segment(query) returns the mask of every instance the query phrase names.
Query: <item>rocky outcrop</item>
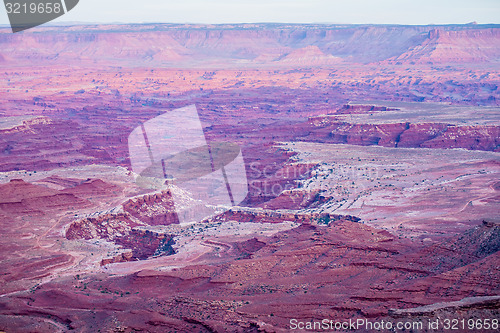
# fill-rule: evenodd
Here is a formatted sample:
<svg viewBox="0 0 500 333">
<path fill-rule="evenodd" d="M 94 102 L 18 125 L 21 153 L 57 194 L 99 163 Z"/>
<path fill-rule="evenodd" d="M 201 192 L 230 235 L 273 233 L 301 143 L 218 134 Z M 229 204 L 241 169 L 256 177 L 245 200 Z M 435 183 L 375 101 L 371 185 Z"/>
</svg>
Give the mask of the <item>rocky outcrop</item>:
<svg viewBox="0 0 500 333">
<path fill-rule="evenodd" d="M 111 241 L 113 241 L 130 233 L 133 227 L 141 225 L 135 220 L 134 221 L 128 213 L 107 213 L 93 217 L 88 217 L 72 222 L 66 231 L 66 238 L 71 240 L 78 239 L 84 239 L 88 240 L 93 239 L 105 239 Z"/>
<path fill-rule="evenodd" d="M 35 61 L 39 63 L 95 62 L 133 66 L 140 62 L 151 65 L 174 65 L 194 63 L 245 64 L 246 66 L 267 64 L 295 66 L 334 65 L 341 61 L 365 63 L 387 60 L 394 63 L 493 62 L 497 60 L 500 52 L 497 46 L 500 35 L 497 26 L 372 26 L 276 24 L 230 25 L 183 25 L 152 24 L 148 25 L 94 26 L 80 26 L 76 32 L 73 27 L 53 29 L 41 27 L 25 32 L 22 37 L 1 32 L 2 57 L 16 59 L 17 63 Z"/>
<path fill-rule="evenodd" d="M 37 117 L 30 120 L 24 121 L 23 125 L 8 129 L 0 130 L 0 171 L 23 170 L 49 170 L 55 168 L 72 164 L 81 164 L 95 159 L 89 156 L 86 157 L 82 155 L 84 148 L 82 141 L 89 137 L 85 132 L 85 128 L 76 122 L 65 120 L 53 120 L 46 117 Z"/>
<path fill-rule="evenodd" d="M 62 192 L 76 195 L 80 197 L 89 198 L 93 198 L 105 196 L 108 196 L 119 193 L 120 189 L 118 186 L 108 183 L 107 183 L 100 179 L 87 179 L 80 182 L 74 186 L 68 188 L 63 190 Z"/>
<path fill-rule="evenodd" d="M 277 64 L 300 66 L 304 67 L 308 67 L 332 64 L 337 64 L 343 60 L 339 57 L 335 57 L 329 54 L 325 54 L 319 47 L 314 45 L 311 45 L 306 47 L 295 50 L 288 54 L 282 57 L 277 60 Z"/>
<path fill-rule="evenodd" d="M 151 257 L 155 257 L 165 255 L 171 255 L 175 253 L 175 250 L 171 247 L 175 243 L 172 235 L 155 232 L 143 229 L 132 229 L 129 234 L 115 240 L 116 244 L 132 250 L 132 258 L 139 260 L 143 260 Z"/>
<path fill-rule="evenodd" d="M 481 260 L 500 251 L 500 224 L 486 220 L 482 224 L 448 240 L 428 247 L 423 250 L 404 258 L 414 265 L 419 264 L 423 265 L 429 257 L 433 257 L 433 266 L 432 270 L 436 273 L 440 273 L 450 271 L 457 268 L 463 267 Z"/>
<path fill-rule="evenodd" d="M 129 251 L 122 252 L 111 258 L 105 258 L 101 260 L 101 266 L 103 266 L 114 263 L 119 263 L 123 262 L 134 261 L 134 255 L 132 251 L 128 250 Z"/>
<path fill-rule="evenodd" d="M 172 197 L 170 191 L 162 191 L 164 192 L 146 195 L 127 200 L 123 205 L 124 211 L 136 218 L 149 225 L 161 225 L 178 224 L 179 222 Z"/>
<path fill-rule="evenodd" d="M 409 124 L 408 128 L 403 132 L 401 133 L 399 138 L 398 147 L 404 148 L 404 147 L 408 148 L 425 146 L 426 142 L 433 140 L 439 136 L 441 136 L 449 129 L 449 125 L 437 123 L 421 123 L 417 124 Z M 442 149 L 446 146 L 443 144 Z"/>
<path fill-rule="evenodd" d="M 334 114 L 363 114 L 376 112 L 383 111 L 389 111 L 398 110 L 397 108 L 393 108 L 389 107 L 372 105 L 365 105 L 355 104 L 353 105 L 349 104 L 345 104 L 338 110 L 334 112 L 331 113 Z"/>
<path fill-rule="evenodd" d="M 301 139 L 307 141 L 342 144 L 365 145 L 377 145 L 387 147 L 426 148 L 438 148 L 442 149 L 461 148 L 471 150 L 500 151 L 500 127 L 482 125 L 472 126 L 466 125 L 460 126 L 441 123 L 408 123 L 360 124 L 339 121 L 331 117 L 314 117 L 309 120 L 306 126 L 310 129 L 309 134 Z M 344 107 L 341 112 L 347 112 Z"/>
<path fill-rule="evenodd" d="M 487 29 L 473 29 L 453 31 L 447 31 L 438 27 L 429 31 L 425 39 L 421 44 L 413 46 L 406 52 L 389 60 L 392 62 L 401 64 L 454 63 L 476 63 L 493 62 L 498 61 L 500 49 L 497 42 L 500 38 L 500 29 L 491 28 Z"/>
<path fill-rule="evenodd" d="M 433 315 L 444 310 L 449 310 L 455 312 L 461 310 L 465 310 L 470 311 L 476 308 L 476 309 L 487 308 L 496 309 L 500 308 L 500 296 L 484 296 L 480 297 L 468 297 L 463 299 L 459 301 L 437 303 L 419 307 L 415 308 L 403 309 L 394 309 L 388 313 L 396 316 L 413 315 Z"/>
<path fill-rule="evenodd" d="M 498 314 L 498 298 L 489 296 L 498 294 L 498 251 L 464 266 L 447 271 L 440 263 L 440 256 L 451 256 L 446 244 L 456 244 L 452 255 L 463 256 L 481 244 L 495 243 L 491 232 L 497 225 L 491 221 L 452 240 L 435 246 L 423 255 L 418 253 L 422 245 L 360 223 L 338 221 L 327 226 L 306 224 L 268 237 L 261 236 L 241 242 L 210 242 L 214 246 L 230 246 L 227 255 L 237 255 L 236 260 L 228 261 L 226 256 L 219 258 L 220 262 L 206 263 L 202 257 L 188 266 L 167 271 L 144 270 L 133 274 L 103 278 L 67 279 L 46 284 L 30 293 L 29 298 L 14 295 L 0 299 L 0 315 L 10 316 L 21 313 L 31 316 L 35 310 L 43 317 L 57 311 L 57 317 L 50 318 L 71 328 L 90 327 L 96 319 L 87 315 L 91 310 L 106 318 L 113 314 L 124 326 L 151 331 L 176 329 L 185 331 L 189 329 L 244 331 L 260 327 L 274 331 L 289 330 L 291 317 L 306 322 L 315 316 L 321 308 L 325 307 L 329 317 L 350 319 L 367 318 L 375 319 L 406 318 L 414 319 L 464 314 L 490 316 Z M 99 327 L 116 328 L 115 324 L 102 320 Z M 102 263 L 126 260 L 127 254 Z M 132 238 L 142 238 L 145 233 L 138 233 Z M 416 253 L 422 261 L 413 261 Z M 436 268 L 444 273 L 436 275 Z M 473 248 L 466 244 L 476 244 Z"/>
<path fill-rule="evenodd" d="M 361 220 L 355 216 L 343 215 L 339 215 L 327 213 L 301 213 L 292 211 L 280 210 L 267 210 L 261 209 L 241 208 L 235 207 L 221 214 L 209 219 L 210 222 L 223 222 L 232 221 L 258 223 L 280 223 L 286 221 L 302 224 L 329 225 L 341 221 L 359 222 Z"/>
<path fill-rule="evenodd" d="M 108 213 L 86 218 L 73 222 L 66 231 L 66 238 L 71 240 L 82 239 L 88 240 L 93 239 L 103 239 L 123 247 L 130 250 L 120 254 L 112 258 L 107 258 L 103 260 L 103 264 L 117 262 L 135 260 L 143 260 L 153 256 L 168 255 L 175 253 L 172 247 L 174 243 L 173 236 L 144 229 L 138 228 L 140 221 L 138 221 L 129 214 L 124 211 L 119 213 Z"/>
<path fill-rule="evenodd" d="M 282 192 L 275 198 L 273 198 L 257 206 L 267 209 L 276 210 L 281 209 L 294 210 L 298 210 L 317 207 L 320 206 L 329 200 L 329 198 L 323 195 L 320 190 L 316 190 L 312 191 L 297 189 L 291 190 L 286 190 Z"/>
<path fill-rule="evenodd" d="M 490 330 L 498 325 L 498 310 L 500 307 L 500 296 L 499 295 L 489 296 L 467 297 L 460 300 L 440 302 L 423 306 L 405 309 L 393 309 L 389 310 L 389 316 L 383 319 L 392 322 L 402 321 L 423 324 L 418 331 L 427 333 L 428 332 L 445 331 L 444 327 L 453 327 L 457 331 L 473 331 L 484 332 Z"/>
<path fill-rule="evenodd" d="M 12 179 L 9 183 L 0 185 L 0 211 L 7 215 L 13 216 L 24 215 L 44 215 L 50 212 L 65 210 L 69 208 L 73 209 L 89 207 L 90 203 L 86 200 L 72 194 L 46 188 L 42 186 L 36 185 L 26 182 L 21 179 Z"/>
<path fill-rule="evenodd" d="M 266 246 L 266 243 L 258 240 L 258 239 L 254 237 L 254 238 L 241 242 L 233 243 L 235 250 L 241 253 L 242 256 L 245 257 L 260 250 L 261 249 Z"/>
</svg>

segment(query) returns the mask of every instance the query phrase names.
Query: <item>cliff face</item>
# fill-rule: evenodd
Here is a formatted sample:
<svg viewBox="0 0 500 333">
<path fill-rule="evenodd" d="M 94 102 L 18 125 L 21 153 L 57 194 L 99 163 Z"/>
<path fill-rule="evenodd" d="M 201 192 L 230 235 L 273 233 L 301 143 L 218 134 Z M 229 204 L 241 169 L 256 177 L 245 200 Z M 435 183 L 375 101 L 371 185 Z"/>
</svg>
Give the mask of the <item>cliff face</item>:
<svg viewBox="0 0 500 333">
<path fill-rule="evenodd" d="M 386 147 L 427 148 L 461 148 L 473 150 L 498 151 L 500 143 L 499 128 L 496 126 L 458 126 L 443 124 L 384 124 L 380 125 L 364 124 L 333 123 L 321 129 L 316 128 L 305 139 L 308 141 L 360 145 L 378 145 Z"/>
<path fill-rule="evenodd" d="M 155 232 L 139 228 L 155 225 L 167 225 L 178 222 L 177 216 L 169 191 L 142 196 L 127 200 L 124 204 L 113 211 L 98 214 L 71 222 L 66 232 L 66 238 L 71 240 L 82 239 L 88 240 L 93 239 L 102 239 L 123 247 L 125 251 L 112 258 L 106 258 L 102 261 L 101 265 L 117 262 L 136 260 L 143 260 L 153 256 L 174 254 L 175 252 L 172 246 L 174 244 L 173 235 Z"/>
<path fill-rule="evenodd" d="M 309 119 L 307 123 L 300 125 L 300 132 L 305 130 L 309 133 L 300 139 L 305 141 L 360 145 L 377 145 L 387 147 L 420 148 L 462 148 L 470 150 L 499 151 L 500 147 L 500 127 L 483 125 L 457 125 L 438 122 L 427 123 L 417 122 L 400 123 L 396 122 L 375 124 L 340 121 L 334 117 L 325 117 L 321 116 Z M 345 106 L 335 113 L 340 115 L 347 114 L 355 114 L 371 112 L 382 112 L 392 110 L 389 108 L 364 105 L 356 105 L 354 106 Z"/>
<path fill-rule="evenodd" d="M 404 63 L 489 62 L 499 59 L 500 29 L 496 26 L 354 26 L 322 25 L 288 25 L 272 24 L 204 26 L 152 24 L 148 25 L 96 26 L 83 26 L 33 29 L 20 35 L 0 33 L 2 48 L 1 64 L 7 59 L 16 59 L 17 64 L 23 61 L 54 62 L 94 62 L 136 66 L 141 63 L 145 65 L 192 64 L 206 64 L 221 61 L 226 64 L 268 64 L 292 66 L 311 66 L 335 64 L 341 61 L 367 63 L 387 60 L 391 62 Z"/>
<path fill-rule="evenodd" d="M 441 134 L 431 139 L 420 144 L 421 147 L 434 148 L 439 148 L 443 147 L 448 148 L 463 148 L 471 150 L 479 150 L 500 151 L 500 127 L 496 126 L 448 126 Z"/>
<path fill-rule="evenodd" d="M 70 208 L 71 209 L 79 209 L 89 207 L 90 203 L 86 200 L 69 193 L 64 193 L 61 191 L 53 190 L 26 182 L 21 179 L 12 179 L 9 183 L 0 185 L 0 212 L 8 216 L 17 216 L 25 214 L 29 216 L 45 215 Z"/>
<path fill-rule="evenodd" d="M 133 274 L 116 276 L 106 279 L 71 279 L 46 284 L 30 293 L 32 304 L 25 305 L 28 298 L 19 296 L 18 302 L 8 302 L 2 297 L 2 314 L 57 314 L 56 320 L 66 324 L 69 328 L 87 327 L 96 321 L 88 314 L 92 308 L 104 319 L 113 314 L 125 325 L 146 331 L 171 330 L 188 331 L 194 329 L 220 331 L 250 331 L 260 327 L 262 331 L 287 331 L 291 317 L 306 322 L 318 314 L 318 301 L 326 309 L 325 315 L 338 318 L 411 318 L 422 316 L 464 314 L 469 309 L 474 315 L 498 315 L 498 299 L 487 296 L 497 294 L 499 282 L 498 269 L 498 247 L 491 247 L 494 243 L 498 244 L 498 226 L 488 223 L 461 234 L 454 239 L 422 249 L 412 242 L 363 224 L 346 221 L 326 225 L 305 225 L 267 237 L 260 236 L 244 242 L 227 244 L 212 242 L 214 246 L 232 245 L 230 251 L 242 253 L 238 260 L 210 265 L 202 262 L 169 271 L 143 270 Z M 114 324 L 105 322 L 104 327 L 112 329 Z M 452 265 L 443 265 L 443 257 L 449 262 L 453 261 Z"/>
<path fill-rule="evenodd" d="M 73 222 L 66 231 L 66 238 L 71 240 L 74 239 L 105 239 L 109 241 L 113 241 L 118 238 L 130 233 L 133 227 L 140 225 L 131 219 L 129 214 L 123 213 L 114 214 L 108 213 L 110 214 L 104 214 L 97 217 L 92 217 L 86 218 Z"/>
<path fill-rule="evenodd" d="M 360 219 L 354 216 L 344 215 L 338 215 L 326 213 L 299 213 L 291 211 L 279 211 L 259 209 L 240 209 L 234 208 L 226 212 L 210 219 L 210 221 L 219 222 L 236 221 L 241 222 L 264 223 L 281 223 L 285 221 L 289 221 L 302 224 L 328 225 L 340 221 L 360 222 Z"/>
<path fill-rule="evenodd" d="M 459 31 L 445 31 L 441 29 L 434 29 L 429 31 L 425 39 L 421 44 L 413 46 L 407 51 L 391 60 L 402 63 L 420 64 L 431 63 L 468 63 L 495 62 L 500 59 L 500 45 L 498 42 L 500 39 L 500 29 L 463 30 Z"/>
<path fill-rule="evenodd" d="M 88 240 L 93 239 L 103 239 L 121 246 L 129 251 L 119 254 L 117 257 L 104 259 L 102 264 L 106 264 L 116 262 L 146 259 L 154 255 L 169 255 L 175 253 L 172 246 L 174 244 L 173 235 L 154 232 L 137 228 L 140 224 L 140 221 L 135 220 L 131 215 L 126 213 L 110 213 L 75 221 L 70 225 L 66 232 L 66 238 L 71 240 L 82 239 Z"/>
</svg>

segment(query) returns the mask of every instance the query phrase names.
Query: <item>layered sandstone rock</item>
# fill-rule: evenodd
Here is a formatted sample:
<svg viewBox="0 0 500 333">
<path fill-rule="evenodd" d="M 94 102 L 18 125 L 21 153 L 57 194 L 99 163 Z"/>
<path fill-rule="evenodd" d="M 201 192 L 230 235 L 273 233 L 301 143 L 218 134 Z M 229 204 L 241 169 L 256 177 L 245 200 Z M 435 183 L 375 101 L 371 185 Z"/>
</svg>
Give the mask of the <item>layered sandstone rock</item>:
<svg viewBox="0 0 500 333">
<path fill-rule="evenodd" d="M 289 210 L 269 210 L 259 209 L 241 208 L 235 207 L 221 214 L 209 219 L 209 221 L 221 222 L 230 221 L 261 223 L 280 223 L 286 221 L 304 224 L 328 225 L 339 221 L 348 221 L 357 222 L 361 220 L 354 216 L 330 214 L 331 213 L 306 213 L 296 212 Z"/>
<path fill-rule="evenodd" d="M 310 119 L 306 126 L 310 129 L 310 133 L 301 139 L 306 141 L 361 145 L 378 145 L 386 147 L 425 148 L 461 148 L 473 150 L 498 151 L 500 143 L 500 127 L 480 125 L 476 126 L 446 124 L 442 123 L 409 123 L 363 124 L 350 123 L 344 121 L 340 122 L 331 117 L 315 117 Z M 345 113 L 345 108 L 340 110 Z"/>
<path fill-rule="evenodd" d="M 150 331 L 199 329 L 225 332 L 246 331 L 252 327 L 276 331 L 289 329 L 290 318 L 307 321 L 321 314 L 319 318 L 366 319 L 370 320 L 409 318 L 415 319 L 453 312 L 495 315 L 497 300 L 489 296 L 498 291 L 498 275 L 494 273 L 498 252 L 488 251 L 468 262 L 457 263 L 458 267 L 449 270 L 440 264 L 440 257 L 449 256 L 446 242 L 436 246 L 418 261 L 412 259 L 421 246 L 365 225 L 343 220 L 327 226 L 304 225 L 268 238 L 263 237 L 233 244 L 233 251 L 241 251 L 237 261 L 226 262 L 223 257 L 220 264 L 195 264 L 165 272 L 146 270 L 132 274 L 105 279 L 89 277 L 49 283 L 35 290 L 31 300 L 20 299 L 16 302 L 2 300 L 2 315 L 21 313 L 17 320 L 25 320 L 36 312 L 45 315 L 53 314 L 52 309 L 58 309 L 55 321 L 71 328 L 95 326 L 98 321 L 101 327 L 116 327 L 114 323 L 94 319 L 81 309 L 95 309 L 96 315 L 103 318 L 113 313 L 123 326 Z M 491 227 L 486 225 L 468 231 L 456 239 L 454 253 L 459 257 L 467 256 L 473 243 L 476 249 L 493 241 Z"/>
<path fill-rule="evenodd" d="M 137 198 L 126 201 L 123 205 L 123 210 L 138 219 L 149 225 L 161 225 L 178 224 L 179 222 L 172 197 L 170 191 L 162 191 L 164 192 L 154 194 L 141 196 Z"/>
<path fill-rule="evenodd" d="M 119 254 L 112 258 L 106 258 L 100 263 L 104 265 L 109 263 L 136 260 L 142 260 L 153 256 L 168 255 L 175 253 L 172 247 L 174 243 L 173 236 L 167 234 L 136 228 L 143 224 L 126 212 L 121 212 L 117 213 L 112 213 L 102 214 L 96 217 L 91 217 L 73 222 L 66 231 L 66 238 L 70 240 L 76 240 L 80 239 L 91 240 L 95 240 L 102 239 L 113 243 L 129 250 Z"/>
<path fill-rule="evenodd" d="M 149 25 L 93 26 L 78 27 L 78 32 L 70 27 L 57 29 L 42 27 L 32 29 L 21 36 L 0 33 L 0 41 L 3 45 L 0 64 L 16 59 L 16 63 L 34 60 L 45 63 L 79 61 L 86 63 L 95 62 L 133 66 L 138 62 L 155 65 L 191 64 L 195 62 L 203 64 L 217 63 L 254 65 L 271 64 L 275 66 L 284 65 L 295 67 L 300 66 L 332 66 L 341 61 L 367 63 L 387 60 L 396 64 L 471 62 L 496 62 L 500 51 L 497 46 L 500 35 L 497 26 L 464 25 L 460 26 L 365 26 L 260 24 L 250 25 L 221 25 L 217 26 L 150 24 Z"/>
<path fill-rule="evenodd" d="M 0 211 L 7 215 L 13 216 L 17 216 L 25 214 L 29 216 L 44 215 L 48 213 L 70 208 L 73 209 L 79 209 L 89 207 L 90 203 L 86 200 L 72 194 L 50 189 L 45 187 L 31 184 L 20 179 L 12 179 L 9 183 L 0 185 Z"/>
<path fill-rule="evenodd" d="M 479 63 L 484 62 L 497 61 L 500 49 L 496 41 L 500 38 L 500 30 L 495 28 L 491 29 L 477 30 L 473 29 L 458 31 L 448 31 L 438 28 L 429 31 L 425 39 L 421 44 L 413 46 L 406 52 L 390 60 L 404 64 L 427 63 Z"/>
</svg>

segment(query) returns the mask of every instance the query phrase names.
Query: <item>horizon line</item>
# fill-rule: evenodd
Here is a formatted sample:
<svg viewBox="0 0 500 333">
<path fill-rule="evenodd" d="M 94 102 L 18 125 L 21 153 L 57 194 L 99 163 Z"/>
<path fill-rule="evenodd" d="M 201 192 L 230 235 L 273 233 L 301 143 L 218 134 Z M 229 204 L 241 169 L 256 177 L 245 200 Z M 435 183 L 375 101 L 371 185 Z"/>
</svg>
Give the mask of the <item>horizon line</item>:
<svg viewBox="0 0 500 333">
<path fill-rule="evenodd" d="M 227 23 L 210 23 L 188 22 L 181 23 L 177 22 L 102 22 L 80 21 L 63 21 L 61 22 L 51 22 L 35 27 L 37 28 L 67 26 L 90 25 L 170 25 L 174 25 L 178 26 L 187 25 L 216 26 L 243 25 L 298 25 L 296 26 L 305 25 L 322 25 L 327 26 L 331 25 L 344 26 L 418 26 L 483 26 L 500 25 L 500 23 L 478 23 L 474 21 L 466 23 L 438 23 L 416 24 L 386 23 L 345 23 L 323 22 L 297 23 L 299 22 L 249 22 Z M 1 23 L 0 28 L 9 28 L 12 26 L 8 23 Z"/>
</svg>

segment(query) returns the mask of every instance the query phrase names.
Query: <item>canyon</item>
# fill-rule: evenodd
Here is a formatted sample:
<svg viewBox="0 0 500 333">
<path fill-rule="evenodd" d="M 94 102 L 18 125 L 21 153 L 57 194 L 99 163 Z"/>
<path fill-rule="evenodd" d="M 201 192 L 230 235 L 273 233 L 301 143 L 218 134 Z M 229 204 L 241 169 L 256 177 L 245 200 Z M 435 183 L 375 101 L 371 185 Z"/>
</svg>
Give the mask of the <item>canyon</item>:
<svg viewBox="0 0 500 333">
<path fill-rule="evenodd" d="M 0 223 L 4 230 L 0 239 L 0 330 L 8 332 L 167 332 L 289 332 L 291 319 L 305 321 L 364 319 L 429 321 L 439 318 L 499 318 L 500 170 L 500 27 L 496 25 L 432 25 L 428 26 L 285 24 L 180 25 L 166 24 L 86 25 L 39 27 L 15 34 L 0 27 Z M 228 142 L 241 148 L 248 184 L 248 196 L 233 206 L 210 207 L 189 197 L 176 184 L 154 189 L 141 187 L 131 167 L 128 136 L 143 123 L 175 109 L 196 104 L 206 143 Z M 206 210 L 219 212 L 200 220 L 192 213 Z M 191 223 L 179 223 L 180 203 Z M 173 196 L 182 193 L 183 202 L 174 202 Z"/>
</svg>

